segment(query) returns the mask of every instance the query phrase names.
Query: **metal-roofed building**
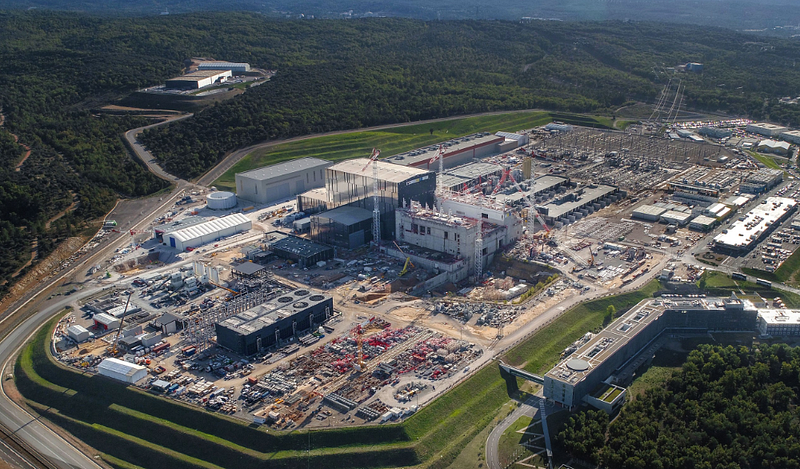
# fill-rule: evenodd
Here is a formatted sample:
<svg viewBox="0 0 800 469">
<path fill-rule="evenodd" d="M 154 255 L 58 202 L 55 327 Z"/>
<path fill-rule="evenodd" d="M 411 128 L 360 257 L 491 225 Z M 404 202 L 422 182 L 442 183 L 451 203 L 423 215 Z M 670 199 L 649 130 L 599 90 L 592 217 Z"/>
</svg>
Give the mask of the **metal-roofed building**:
<svg viewBox="0 0 800 469">
<path fill-rule="evenodd" d="M 606 384 L 625 384 L 633 373 L 628 367 L 640 352 L 655 341 L 662 333 L 669 330 L 699 333 L 713 331 L 755 331 L 758 312 L 752 302 L 733 297 L 726 298 L 647 299 L 641 302 L 596 335 L 586 337 L 577 347 L 567 351 L 567 356 L 544 376 L 544 396 L 558 405 L 572 409 L 586 401 L 593 403 L 587 397 Z"/>
<path fill-rule="evenodd" d="M 771 153 L 784 156 L 788 155 L 791 147 L 790 143 L 783 141 L 779 141 L 771 139 L 766 139 L 759 142 L 758 147 L 758 152 L 764 152 Z"/>
<path fill-rule="evenodd" d="M 333 299 L 328 295 L 314 293 L 308 290 L 296 290 L 249 309 L 216 324 L 217 343 L 221 346 L 241 355 L 248 356 L 261 352 L 266 348 L 279 343 L 283 339 L 297 336 L 300 331 L 311 329 L 320 324 L 333 314 Z"/>
<path fill-rule="evenodd" d="M 218 219 L 212 220 L 175 231 L 164 235 L 164 243 L 171 247 L 175 248 L 182 251 L 188 248 L 194 248 L 252 228 L 252 222 L 243 214 L 236 213 Z"/>
<path fill-rule="evenodd" d="M 143 366 L 114 358 L 105 358 L 98 366 L 98 374 L 120 381 L 131 384 L 135 383 L 147 376 L 147 368 Z"/>
<path fill-rule="evenodd" d="M 372 212 L 362 208 L 351 206 L 343 206 L 332 210 L 313 215 L 311 219 L 311 238 L 316 242 L 348 249 L 354 249 L 372 241 Z"/>
<path fill-rule="evenodd" d="M 296 262 L 302 268 L 312 266 L 318 262 L 333 259 L 334 255 L 334 248 L 329 246 L 323 245 L 307 239 L 277 231 L 272 231 L 265 234 L 266 241 L 265 246 L 266 250 L 276 257 Z"/>
<path fill-rule="evenodd" d="M 746 126 L 746 132 L 753 133 L 770 137 L 777 136 L 783 132 L 787 131 L 788 129 L 782 126 L 768 123 L 751 123 Z"/>
<path fill-rule="evenodd" d="M 717 221 L 716 219 L 705 215 L 701 215 L 694 218 L 689 224 L 689 228 L 697 231 L 706 232 L 713 228 L 716 225 Z"/>
<path fill-rule="evenodd" d="M 171 89 L 177 89 L 186 90 L 199 89 L 213 84 L 219 82 L 224 82 L 233 75 L 230 70 L 200 70 L 178 77 L 166 80 L 166 88 Z"/>
<path fill-rule="evenodd" d="M 607 185 L 602 185 L 590 184 L 579 188 L 574 191 L 559 197 L 543 206 L 537 206 L 537 210 L 548 224 L 554 224 L 558 222 L 565 224 L 574 222 L 577 219 L 601 208 L 617 200 L 616 194 L 621 192 L 618 187 Z M 586 213 L 582 213 L 585 208 Z"/>
<path fill-rule="evenodd" d="M 210 62 L 201 62 L 198 66 L 198 70 L 229 70 L 234 73 L 238 74 L 239 73 L 249 72 L 252 69 L 248 63 L 237 63 L 231 62 L 213 61 Z"/>
<path fill-rule="evenodd" d="M 635 209 L 632 213 L 632 218 L 655 222 L 658 221 L 662 214 L 666 213 L 668 209 L 661 207 L 647 204 L 639 207 Z"/>
<path fill-rule="evenodd" d="M 749 175 L 745 181 L 741 183 L 739 188 L 740 192 L 751 194 L 759 194 L 766 191 L 779 184 L 783 181 L 783 171 L 778 169 L 762 168 Z"/>
<path fill-rule="evenodd" d="M 516 133 L 499 131 L 495 133 L 496 136 L 503 137 L 507 141 L 515 141 L 518 147 L 526 145 L 529 143 L 529 138 L 528 134 L 524 133 Z"/>
<path fill-rule="evenodd" d="M 788 142 L 795 144 L 800 144 L 800 130 L 789 130 L 779 134 L 780 138 Z"/>
<path fill-rule="evenodd" d="M 453 168 L 471 162 L 475 159 L 480 158 L 504 151 L 501 147 L 505 142 L 506 138 L 486 133 L 480 133 L 453 139 L 443 143 L 445 150 L 443 164 L 445 169 Z M 439 145 L 434 145 L 403 153 L 390 157 L 385 160 L 399 165 L 416 167 L 423 169 L 438 170 L 438 161 L 433 163 L 430 161 L 438 151 Z M 511 147 L 516 147 L 515 141 Z"/>
<path fill-rule="evenodd" d="M 796 200 L 780 197 L 769 197 L 756 206 L 743 217 L 733 223 L 714 238 L 715 249 L 726 251 L 737 251 L 748 250 L 762 239 L 791 214 L 795 211 L 797 204 Z"/>
<path fill-rule="evenodd" d="M 393 164 L 385 160 L 379 160 L 376 164 L 378 165 L 379 207 L 381 214 L 381 233 L 383 239 L 393 239 L 395 228 L 394 210 L 415 201 L 433 207 L 436 184 L 435 173 L 418 168 Z M 327 207 L 332 209 L 347 205 L 362 208 L 373 212 L 373 172 L 371 167 L 364 169 L 368 162 L 367 158 L 357 158 L 338 163 L 326 169 L 325 182 L 328 200 Z"/>
<path fill-rule="evenodd" d="M 306 157 L 259 168 L 241 173 L 235 174 L 237 196 L 252 202 L 266 204 L 275 202 L 295 196 L 311 189 L 323 187 L 325 183 L 325 169 L 331 166 L 333 162 L 311 157 Z"/>
</svg>

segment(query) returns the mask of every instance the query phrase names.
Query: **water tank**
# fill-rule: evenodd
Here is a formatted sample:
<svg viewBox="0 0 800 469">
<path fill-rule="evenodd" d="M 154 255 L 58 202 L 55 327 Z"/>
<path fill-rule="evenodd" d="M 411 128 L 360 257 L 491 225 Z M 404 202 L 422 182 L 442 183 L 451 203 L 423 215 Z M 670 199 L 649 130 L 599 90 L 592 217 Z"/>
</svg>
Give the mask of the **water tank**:
<svg viewBox="0 0 800 469">
<path fill-rule="evenodd" d="M 238 204 L 235 193 L 224 191 L 210 193 L 207 197 L 207 205 L 209 209 L 222 210 L 233 208 Z"/>
</svg>

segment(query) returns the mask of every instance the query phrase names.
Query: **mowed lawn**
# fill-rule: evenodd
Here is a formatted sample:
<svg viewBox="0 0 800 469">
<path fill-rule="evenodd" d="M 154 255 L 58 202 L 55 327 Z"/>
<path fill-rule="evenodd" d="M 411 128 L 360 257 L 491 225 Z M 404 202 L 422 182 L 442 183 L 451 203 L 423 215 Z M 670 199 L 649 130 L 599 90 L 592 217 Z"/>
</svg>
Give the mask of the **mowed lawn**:
<svg viewBox="0 0 800 469">
<path fill-rule="evenodd" d="M 268 165 L 304 157 L 316 157 L 336 162 L 351 158 L 366 157 L 370 155 L 372 148 L 380 148 L 382 157 L 387 157 L 417 148 L 478 132 L 494 132 L 502 130 L 511 132 L 543 125 L 557 119 L 584 125 L 606 126 L 607 119 L 576 115 L 554 114 L 543 112 L 515 112 L 457 119 L 424 124 L 416 124 L 380 130 L 353 132 L 319 137 L 279 144 L 257 150 L 247 155 L 212 184 L 220 190 L 235 190 L 235 174 Z"/>
</svg>

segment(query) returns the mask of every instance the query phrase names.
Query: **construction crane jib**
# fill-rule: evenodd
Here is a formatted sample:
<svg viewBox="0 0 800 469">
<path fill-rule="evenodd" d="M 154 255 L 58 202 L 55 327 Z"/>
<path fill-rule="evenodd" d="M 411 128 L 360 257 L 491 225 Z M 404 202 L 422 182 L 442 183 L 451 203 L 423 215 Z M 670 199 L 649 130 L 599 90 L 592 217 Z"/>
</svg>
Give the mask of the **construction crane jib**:
<svg viewBox="0 0 800 469">
<path fill-rule="evenodd" d="M 377 161 L 381 150 L 374 148 L 368 162 L 362 170 L 362 172 L 366 170 L 369 165 L 372 164 L 373 172 L 373 228 L 372 226 L 373 241 L 376 247 L 380 247 L 380 217 L 379 198 L 378 165 Z"/>
</svg>

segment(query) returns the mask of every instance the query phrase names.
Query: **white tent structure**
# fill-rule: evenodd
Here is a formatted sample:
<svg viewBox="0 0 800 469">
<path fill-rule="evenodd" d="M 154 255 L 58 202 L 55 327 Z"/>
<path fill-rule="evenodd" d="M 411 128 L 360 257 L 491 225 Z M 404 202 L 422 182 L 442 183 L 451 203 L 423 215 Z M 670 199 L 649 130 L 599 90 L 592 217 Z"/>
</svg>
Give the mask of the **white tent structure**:
<svg viewBox="0 0 800 469">
<path fill-rule="evenodd" d="M 179 230 L 169 233 L 164 236 L 164 243 L 183 252 L 187 248 L 194 248 L 240 232 L 252 229 L 252 222 L 244 214 L 236 213 L 217 219 L 198 224 Z"/>
<path fill-rule="evenodd" d="M 103 376 L 118 380 L 126 383 L 133 384 L 147 376 L 147 368 L 143 366 L 135 364 L 114 358 L 105 358 L 98 366 L 98 373 Z"/>
</svg>

